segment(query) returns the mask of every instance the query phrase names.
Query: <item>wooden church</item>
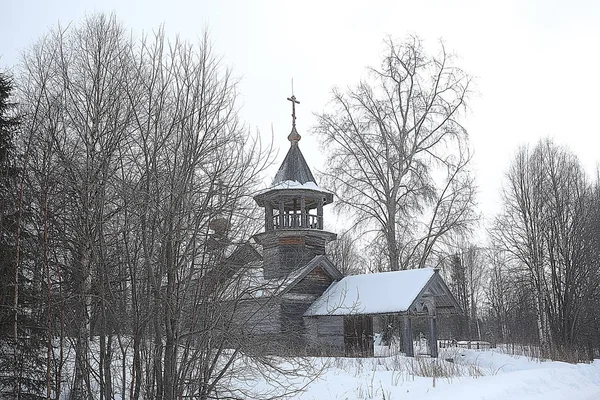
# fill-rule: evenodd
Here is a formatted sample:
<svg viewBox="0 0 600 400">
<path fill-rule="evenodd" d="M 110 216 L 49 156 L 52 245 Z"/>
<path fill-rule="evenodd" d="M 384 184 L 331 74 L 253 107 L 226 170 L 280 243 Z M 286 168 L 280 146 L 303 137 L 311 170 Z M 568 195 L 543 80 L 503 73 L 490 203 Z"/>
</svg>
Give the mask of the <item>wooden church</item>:
<svg viewBox="0 0 600 400">
<path fill-rule="evenodd" d="M 436 317 L 440 314 L 460 313 L 460 308 L 438 272 L 430 268 L 343 277 L 326 253 L 326 244 L 336 239 L 336 234 L 324 230 L 323 208 L 333 202 L 333 194 L 318 185 L 299 147 L 301 137 L 297 130 L 295 107 L 299 102 L 292 95 L 292 129 L 288 137 L 290 147 L 270 187 L 256 194 L 254 198 L 258 206 L 264 209 L 264 231 L 252 237 L 259 247 L 256 251 L 248 250 L 240 263 L 245 263 L 235 275 L 235 289 L 246 294 L 236 311 L 253 337 L 262 336 L 279 345 L 278 349 L 293 354 L 315 354 L 368 356 L 373 354 L 373 317 L 380 315 L 398 315 L 404 322 L 404 350 L 407 355 L 414 355 L 411 322 L 413 318 L 429 318 L 430 356 L 437 357 L 437 340 Z"/>
</svg>

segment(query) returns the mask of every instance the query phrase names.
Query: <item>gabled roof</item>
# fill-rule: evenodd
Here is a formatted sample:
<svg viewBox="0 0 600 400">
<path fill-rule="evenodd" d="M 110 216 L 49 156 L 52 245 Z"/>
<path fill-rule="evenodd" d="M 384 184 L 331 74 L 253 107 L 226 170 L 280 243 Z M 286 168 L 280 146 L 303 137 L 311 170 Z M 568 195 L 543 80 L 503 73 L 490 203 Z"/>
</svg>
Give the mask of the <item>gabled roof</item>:
<svg viewBox="0 0 600 400">
<path fill-rule="evenodd" d="M 300 150 L 297 141 L 292 141 L 289 150 L 273 180 L 272 187 L 282 182 L 291 181 L 299 182 L 300 184 L 304 184 L 308 182 L 312 182 L 317 183 Z"/>
<path fill-rule="evenodd" d="M 240 266 L 245 264 L 251 262 L 262 260 L 262 256 L 255 247 L 248 242 L 244 242 L 236 247 L 227 258 L 225 262 L 227 264 Z"/>
<path fill-rule="evenodd" d="M 281 290 L 280 294 L 286 293 L 303 279 L 311 272 L 318 267 L 322 267 L 325 272 L 334 280 L 338 280 L 343 278 L 342 274 L 329 259 L 326 255 L 318 255 L 313 258 L 306 266 L 294 272 L 289 275 L 287 285 Z"/>
<path fill-rule="evenodd" d="M 427 308 L 435 307 L 437 311 L 453 313 L 460 313 L 460 307 L 437 272 L 431 268 L 420 269 L 348 276 L 333 284 L 309 307 L 303 316 L 386 314 L 416 314 L 428 312 Z"/>
<path fill-rule="evenodd" d="M 226 290 L 226 298 L 231 300 L 236 299 L 244 299 L 273 297 L 285 294 L 309 274 L 318 267 L 322 267 L 325 272 L 334 280 L 340 280 L 343 276 L 326 255 L 318 255 L 303 267 L 292 271 L 287 277 L 275 279 L 265 279 L 263 275 L 262 266 L 262 262 L 258 263 L 254 262 L 242 268 L 232 277 Z"/>
</svg>

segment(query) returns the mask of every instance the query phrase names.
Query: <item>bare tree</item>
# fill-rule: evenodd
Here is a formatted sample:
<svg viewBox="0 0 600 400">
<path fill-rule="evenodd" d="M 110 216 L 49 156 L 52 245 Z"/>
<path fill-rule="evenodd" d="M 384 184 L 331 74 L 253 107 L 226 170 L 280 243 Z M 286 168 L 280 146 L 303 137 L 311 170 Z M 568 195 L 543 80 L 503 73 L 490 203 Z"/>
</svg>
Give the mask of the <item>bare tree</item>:
<svg viewBox="0 0 600 400">
<path fill-rule="evenodd" d="M 576 336 L 578 348 L 586 350 L 588 360 L 592 360 L 599 357 L 600 349 L 597 338 L 600 337 L 600 318 L 598 318 L 598 310 L 600 310 L 600 286 L 596 284 L 600 279 L 600 261 L 598 255 L 600 248 L 600 173 L 597 171 L 594 183 L 589 193 L 588 202 L 588 217 L 584 234 L 584 242 L 586 245 L 586 259 L 587 271 L 581 278 L 578 294 L 582 297 L 583 303 L 579 313 L 580 321 Z"/>
<path fill-rule="evenodd" d="M 481 309 L 483 302 L 483 296 L 487 278 L 487 263 L 486 256 L 488 249 L 475 245 L 462 235 L 451 235 L 444 240 L 446 254 L 442 254 L 437 265 L 441 269 L 452 292 L 463 311 L 462 315 L 454 317 L 450 320 L 453 326 L 452 333 L 460 337 L 482 340 L 480 321 L 482 316 Z"/>
<path fill-rule="evenodd" d="M 271 158 L 261 150 L 259 143 L 238 120 L 235 107 L 236 85 L 229 70 L 223 69 L 212 51 L 207 37 L 196 47 L 181 41 L 168 42 L 160 29 L 152 40 L 144 40 L 136 57 L 136 79 L 127 83 L 130 102 L 134 110 L 133 136 L 122 154 L 121 188 L 125 225 L 134 228 L 125 230 L 125 250 L 132 295 L 134 369 L 130 395 L 137 399 L 140 395 L 169 399 L 192 393 L 200 398 L 211 396 L 226 378 L 230 363 L 223 361 L 224 350 L 233 342 L 223 325 L 227 319 L 223 312 L 219 291 L 214 286 L 227 280 L 232 274 L 223 264 L 228 248 L 248 237 L 253 229 L 250 192 Z M 231 355 L 231 361 L 237 357 L 237 351 Z"/>
<path fill-rule="evenodd" d="M 66 357 L 63 345 L 66 338 L 65 319 L 66 298 L 63 294 L 66 259 L 65 239 L 62 235 L 63 230 L 60 220 L 64 204 L 58 155 L 54 150 L 55 139 L 62 128 L 62 112 L 53 83 L 56 78 L 56 60 L 59 56 L 59 49 L 51 39 L 47 37 L 31 47 L 27 55 L 23 57 L 18 89 L 19 97 L 23 106 L 23 119 L 21 140 L 19 146 L 23 154 L 20 167 L 28 205 L 26 213 L 29 217 L 28 223 L 31 229 L 27 237 L 28 253 L 39 272 L 35 274 L 40 293 L 45 292 L 45 301 L 40 301 L 39 307 L 45 311 L 46 347 L 46 398 L 61 398 L 64 378 L 63 374 Z M 42 275 L 45 287 L 41 287 Z"/>
<path fill-rule="evenodd" d="M 556 355 L 564 351 L 571 352 L 577 345 L 577 335 L 581 327 L 582 313 L 594 289 L 590 285 L 588 278 L 595 275 L 595 267 L 588 257 L 597 251 L 590 239 L 589 231 L 592 212 L 591 188 L 577 158 L 567 150 L 556 145 L 549 140 L 540 142 L 532 151 L 524 147 L 519 150 L 507 174 L 507 185 L 503 192 L 504 211 L 497 219 L 493 233 L 495 242 L 515 260 L 525 267 L 523 272 L 529 289 L 533 295 L 539 342 L 545 353 Z"/>
<path fill-rule="evenodd" d="M 517 154 L 507 175 L 508 186 L 503 193 L 505 210 L 498 220 L 495 229 L 497 243 L 530 269 L 531 275 L 531 283 L 536 302 L 537 327 L 540 343 L 547 350 L 549 345 L 546 317 L 546 312 L 544 306 L 544 281 L 543 266 L 544 250 L 543 246 L 542 207 L 542 198 L 543 194 L 540 189 L 543 180 L 542 171 L 538 168 L 534 168 L 534 163 L 530 162 L 527 150 L 523 148 Z"/>
<path fill-rule="evenodd" d="M 365 269 L 366 259 L 359 254 L 359 247 L 357 237 L 350 231 L 348 231 L 338 234 L 337 239 L 327 244 L 327 253 L 337 268 L 344 276 L 365 273 Z"/>
<path fill-rule="evenodd" d="M 491 318 L 495 325 L 492 331 L 496 342 L 508 343 L 510 338 L 509 325 L 509 316 L 512 312 L 511 307 L 511 302 L 514 298 L 514 283 L 511 279 L 508 260 L 503 251 L 492 248 L 487 252 L 487 261 L 489 268 L 488 272 L 489 276 L 488 284 L 485 296 L 486 302 Z"/>
<path fill-rule="evenodd" d="M 97 370 L 101 388 L 100 398 L 108 398 L 112 385 L 110 370 L 112 335 L 107 325 L 112 309 L 108 287 L 113 268 L 110 243 L 113 239 L 112 220 L 115 214 L 114 204 L 110 200 L 110 182 L 118 167 L 115 157 L 128 131 L 128 124 L 131 113 L 121 82 L 129 79 L 130 63 L 127 58 L 129 42 L 114 17 L 99 15 L 88 18 L 85 24 L 65 30 L 56 29 L 36 46 L 47 53 L 46 65 L 36 65 L 50 70 L 51 78 L 40 88 L 33 86 L 33 90 L 41 90 L 47 102 L 45 112 L 39 114 L 41 119 L 55 114 L 55 125 L 37 137 L 49 142 L 49 146 L 41 146 L 52 152 L 51 159 L 55 164 L 48 170 L 55 174 L 55 194 L 61 198 L 57 208 L 51 210 L 61 231 L 60 238 L 62 256 L 67 262 L 67 268 L 61 272 L 67 281 L 72 313 L 67 313 L 75 350 L 75 368 L 70 397 L 76 399 L 92 396 L 90 349 L 89 338 L 99 333 L 99 364 Z M 38 76 L 35 66 L 38 59 L 33 51 L 25 61 L 31 76 Z M 40 131 L 49 128 L 46 124 L 38 124 Z"/>
<path fill-rule="evenodd" d="M 322 138 L 323 148 L 328 152 L 327 167 L 323 174 L 327 185 L 337 193 L 339 209 L 352 214 L 355 228 L 376 232 L 385 245 L 385 253 L 390 270 L 421 267 L 426 265 L 440 238 L 453 231 L 464 231 L 475 218 L 473 211 L 475 190 L 472 177 L 468 169 L 470 157 L 466 131 L 460 123 L 459 118 L 468 98 L 471 78 L 454 64 L 454 57 L 446 53 L 443 43 L 438 56 L 429 55 L 418 38 L 411 37 L 406 42 L 398 43 L 389 38 L 386 43 L 387 50 L 380 68 L 371 68 L 369 78 L 346 92 L 334 89 L 331 111 L 318 116 L 316 131 Z"/>
</svg>

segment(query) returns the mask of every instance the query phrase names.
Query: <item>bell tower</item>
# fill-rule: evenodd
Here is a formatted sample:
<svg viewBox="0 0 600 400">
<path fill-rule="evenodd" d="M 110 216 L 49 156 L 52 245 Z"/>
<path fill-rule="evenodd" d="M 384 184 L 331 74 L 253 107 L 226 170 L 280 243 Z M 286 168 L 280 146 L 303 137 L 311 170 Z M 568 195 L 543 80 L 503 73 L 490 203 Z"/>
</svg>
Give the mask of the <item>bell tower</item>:
<svg viewBox="0 0 600 400">
<path fill-rule="evenodd" d="M 333 201 L 333 194 L 318 186 L 299 148 L 300 136 L 297 131 L 295 107 L 299 102 L 293 95 L 288 99 L 292 104 L 292 128 L 288 137 L 290 147 L 270 187 L 253 197 L 257 204 L 265 210 L 264 231 L 254 236 L 257 242 L 263 246 L 264 277 L 268 279 L 285 277 L 291 272 L 304 266 L 316 256 L 325 254 L 325 247 L 328 242 L 336 239 L 337 235 L 323 230 L 323 207 Z"/>
</svg>

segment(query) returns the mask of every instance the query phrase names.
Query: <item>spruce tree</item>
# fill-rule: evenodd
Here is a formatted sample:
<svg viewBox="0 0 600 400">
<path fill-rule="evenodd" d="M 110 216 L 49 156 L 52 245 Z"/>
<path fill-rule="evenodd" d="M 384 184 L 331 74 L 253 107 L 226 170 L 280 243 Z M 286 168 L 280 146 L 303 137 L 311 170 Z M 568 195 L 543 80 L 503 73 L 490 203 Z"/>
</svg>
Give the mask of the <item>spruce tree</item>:
<svg viewBox="0 0 600 400">
<path fill-rule="evenodd" d="M 14 164 L 14 154 L 13 135 L 18 125 L 18 118 L 11 113 L 14 106 L 10 101 L 10 94 L 12 87 L 12 81 L 4 74 L 0 72 L 0 289 L 0 330 L 3 336 L 8 336 L 13 328 L 14 312 L 14 287 L 15 240 L 16 216 L 14 190 L 16 186 L 16 170 Z"/>
<path fill-rule="evenodd" d="M 19 195 L 17 156 L 14 137 L 19 127 L 20 119 L 16 111 L 16 104 L 11 101 L 12 81 L 6 74 L 0 72 L 0 397 L 5 398 L 32 399 L 42 398 L 45 383 L 43 367 L 44 363 L 41 325 L 37 317 L 41 304 L 30 273 L 18 267 L 24 262 L 22 255 L 24 253 L 18 244 L 19 239 L 24 237 L 23 205 Z M 20 257 L 18 262 L 17 251 Z"/>
</svg>

